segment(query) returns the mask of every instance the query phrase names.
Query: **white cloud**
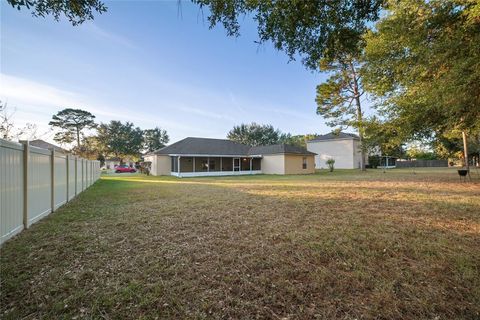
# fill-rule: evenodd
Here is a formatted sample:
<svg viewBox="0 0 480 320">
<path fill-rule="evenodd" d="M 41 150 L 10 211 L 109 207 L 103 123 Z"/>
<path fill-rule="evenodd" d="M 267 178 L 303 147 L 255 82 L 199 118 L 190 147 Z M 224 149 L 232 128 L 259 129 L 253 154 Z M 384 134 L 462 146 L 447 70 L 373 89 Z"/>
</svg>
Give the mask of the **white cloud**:
<svg viewBox="0 0 480 320">
<path fill-rule="evenodd" d="M 0 97 L 4 100 L 14 100 L 23 104 L 32 104 L 38 106 L 49 106 L 56 105 L 60 106 L 73 105 L 78 98 L 71 92 L 66 91 L 46 85 L 41 84 L 25 79 L 16 77 L 1 73 L 0 76 Z"/>
<path fill-rule="evenodd" d="M 212 118 L 227 117 L 223 115 L 219 115 L 198 109 L 181 106 L 172 106 L 168 112 L 152 112 L 152 108 L 141 108 L 151 110 L 143 114 L 137 109 L 116 105 L 113 100 L 107 104 L 97 100 L 93 97 L 88 97 L 78 92 L 73 92 L 27 79 L 6 74 L 0 72 L 0 100 L 8 103 L 9 108 L 15 111 L 15 122 L 18 127 L 23 126 L 27 123 L 33 123 L 37 125 L 40 132 L 50 132 L 48 124 L 53 114 L 66 107 L 75 107 L 84 109 L 96 115 L 99 122 L 106 122 L 113 120 L 129 121 L 143 128 L 158 126 L 165 128 L 169 132 L 173 139 L 190 135 L 194 131 L 205 134 L 206 130 L 196 128 L 183 120 L 184 114 L 193 113 L 203 117 Z M 54 134 L 50 133 L 44 137 L 51 141 Z"/>
</svg>

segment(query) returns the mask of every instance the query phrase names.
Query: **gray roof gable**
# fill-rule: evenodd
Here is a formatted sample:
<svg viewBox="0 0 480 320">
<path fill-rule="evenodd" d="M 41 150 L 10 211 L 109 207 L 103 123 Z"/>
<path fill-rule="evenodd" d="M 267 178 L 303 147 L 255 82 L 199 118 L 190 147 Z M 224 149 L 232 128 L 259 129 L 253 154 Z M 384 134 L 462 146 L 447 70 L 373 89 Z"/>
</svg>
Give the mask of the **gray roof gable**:
<svg viewBox="0 0 480 320">
<path fill-rule="evenodd" d="M 253 147 L 239 143 L 230 140 L 192 137 L 189 137 L 153 152 L 153 154 L 162 155 L 223 155 L 238 156 L 257 155 L 276 154 L 283 153 L 308 155 L 313 153 L 308 151 L 304 148 L 291 145 L 283 144 Z"/>
<path fill-rule="evenodd" d="M 285 144 L 275 144 L 277 145 L 258 146 L 250 148 L 249 155 L 258 155 L 281 154 L 290 154 L 311 155 L 315 155 L 315 153 L 309 151 L 304 148 L 297 146 Z"/>
<path fill-rule="evenodd" d="M 351 133 L 349 133 L 342 132 L 336 133 L 332 132 L 327 134 L 318 136 L 314 139 L 307 141 L 309 142 L 313 142 L 329 140 L 352 139 L 357 140 L 359 139 L 359 136 L 355 134 Z"/>
<path fill-rule="evenodd" d="M 203 138 L 189 137 L 153 152 L 156 154 L 163 155 L 172 154 L 219 155 L 247 155 L 250 148 L 250 146 L 244 145 L 230 140 Z"/>
<path fill-rule="evenodd" d="M 50 150 L 54 150 L 58 152 L 67 153 L 68 153 L 68 151 L 60 147 L 45 141 L 40 139 L 35 139 L 37 140 L 33 140 L 29 141 L 29 144 L 32 146 L 36 147 Z"/>
</svg>

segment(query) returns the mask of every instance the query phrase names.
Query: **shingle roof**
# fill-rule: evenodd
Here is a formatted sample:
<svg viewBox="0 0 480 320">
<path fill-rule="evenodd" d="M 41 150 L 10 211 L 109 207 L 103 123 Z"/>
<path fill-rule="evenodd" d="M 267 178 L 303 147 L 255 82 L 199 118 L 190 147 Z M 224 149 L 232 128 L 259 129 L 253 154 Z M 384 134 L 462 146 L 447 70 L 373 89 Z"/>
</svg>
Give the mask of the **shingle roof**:
<svg viewBox="0 0 480 320">
<path fill-rule="evenodd" d="M 315 155 L 315 153 L 309 151 L 304 148 L 292 145 L 284 144 L 275 144 L 277 145 L 258 146 L 250 148 L 249 155 L 257 155 L 280 154 L 292 154 L 311 155 Z"/>
<path fill-rule="evenodd" d="M 153 152 L 153 154 L 162 155 L 182 154 L 187 155 L 226 155 L 237 156 L 258 155 L 262 155 L 283 153 L 308 155 L 315 153 L 310 152 L 303 148 L 291 145 L 281 144 L 274 145 L 253 147 L 229 140 L 204 138 L 188 137 L 173 144 L 165 147 Z"/>
<path fill-rule="evenodd" d="M 183 154 L 216 155 L 247 155 L 250 148 L 250 146 L 245 145 L 229 140 L 204 138 L 188 137 L 173 144 L 160 149 L 154 152 L 154 154 Z"/>
<path fill-rule="evenodd" d="M 332 132 L 327 134 L 318 136 L 314 139 L 308 141 L 308 142 L 312 142 L 328 140 L 345 139 L 353 139 L 358 140 L 359 138 L 357 134 L 341 132 L 337 133 Z"/>
<path fill-rule="evenodd" d="M 50 150 L 54 149 L 55 151 L 64 153 L 68 153 L 68 151 L 60 147 L 45 141 L 40 139 L 36 139 L 36 140 L 29 141 L 29 144 L 32 146 L 36 147 Z"/>
</svg>

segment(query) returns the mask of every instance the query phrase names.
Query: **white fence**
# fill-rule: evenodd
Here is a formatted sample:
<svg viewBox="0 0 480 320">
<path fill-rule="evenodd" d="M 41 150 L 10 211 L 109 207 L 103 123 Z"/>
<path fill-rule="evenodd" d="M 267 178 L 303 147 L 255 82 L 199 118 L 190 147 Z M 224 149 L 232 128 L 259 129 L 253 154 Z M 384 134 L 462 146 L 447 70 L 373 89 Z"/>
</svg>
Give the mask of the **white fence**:
<svg viewBox="0 0 480 320">
<path fill-rule="evenodd" d="M 7 141 L 0 139 L 0 244 L 58 208 L 90 186 L 100 177 L 100 165 L 99 161 L 86 160 L 73 156 L 31 146 L 27 143 L 21 144 Z"/>
</svg>

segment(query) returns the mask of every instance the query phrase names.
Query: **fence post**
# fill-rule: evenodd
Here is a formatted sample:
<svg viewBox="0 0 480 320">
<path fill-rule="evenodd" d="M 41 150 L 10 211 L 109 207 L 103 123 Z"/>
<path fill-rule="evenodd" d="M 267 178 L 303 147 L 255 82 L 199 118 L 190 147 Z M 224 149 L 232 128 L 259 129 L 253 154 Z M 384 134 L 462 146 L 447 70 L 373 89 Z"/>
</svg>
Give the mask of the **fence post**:
<svg viewBox="0 0 480 320">
<path fill-rule="evenodd" d="M 77 183 L 78 183 L 77 181 L 78 177 L 77 179 L 78 171 L 78 163 L 77 165 L 78 160 L 76 156 L 74 158 L 75 162 L 74 167 L 75 165 L 75 197 L 77 194 Z"/>
<path fill-rule="evenodd" d="M 53 148 L 51 151 L 51 212 L 54 212 L 55 210 L 55 151 Z"/>
<path fill-rule="evenodd" d="M 23 164 L 23 216 L 23 220 L 24 228 L 27 229 L 28 227 L 28 200 L 29 192 L 28 188 L 29 172 L 29 167 L 30 147 L 29 142 L 28 140 L 23 142 L 24 147 Z"/>
<path fill-rule="evenodd" d="M 66 202 L 70 201 L 69 200 L 69 156 L 67 153 L 66 158 Z"/>
<path fill-rule="evenodd" d="M 84 159 L 81 159 L 82 174 L 81 177 L 82 184 L 81 191 L 83 192 L 85 188 L 84 186 L 85 178 L 84 180 L 85 172 Z"/>
</svg>

